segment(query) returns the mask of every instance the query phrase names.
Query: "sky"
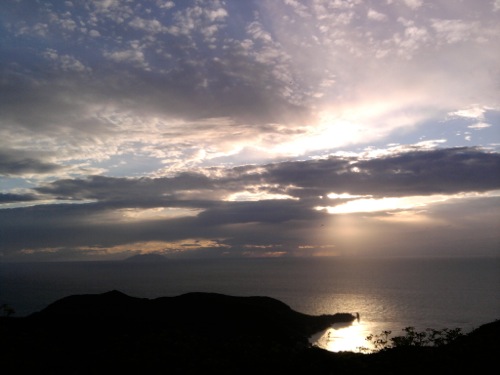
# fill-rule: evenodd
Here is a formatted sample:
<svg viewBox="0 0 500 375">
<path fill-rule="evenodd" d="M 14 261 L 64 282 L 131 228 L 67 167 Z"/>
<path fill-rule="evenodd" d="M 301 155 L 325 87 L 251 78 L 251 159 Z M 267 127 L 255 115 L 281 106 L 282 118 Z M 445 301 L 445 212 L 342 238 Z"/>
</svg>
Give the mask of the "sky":
<svg viewBox="0 0 500 375">
<path fill-rule="evenodd" d="M 500 256 L 500 0 L 176 0 L 73 0 L 69 1 L 3 0 L 0 4 L 0 261 L 50 261 L 123 259 L 136 254 L 157 253 L 173 258 L 368 256 Z"/>
</svg>

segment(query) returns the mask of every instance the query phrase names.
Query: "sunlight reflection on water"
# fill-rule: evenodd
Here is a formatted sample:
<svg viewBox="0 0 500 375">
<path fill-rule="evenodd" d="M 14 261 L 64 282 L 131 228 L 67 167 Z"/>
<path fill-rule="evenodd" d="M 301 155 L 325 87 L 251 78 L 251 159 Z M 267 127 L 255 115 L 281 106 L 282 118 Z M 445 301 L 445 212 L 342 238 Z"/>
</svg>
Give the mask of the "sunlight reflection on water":
<svg viewBox="0 0 500 375">
<path fill-rule="evenodd" d="M 332 352 L 350 351 L 355 352 L 360 352 L 360 348 L 363 347 L 372 350 L 373 348 L 365 338 L 377 329 L 377 325 L 369 322 L 356 320 L 351 323 L 337 323 L 326 329 L 314 335 L 310 338 L 310 342 L 314 345 Z"/>
</svg>

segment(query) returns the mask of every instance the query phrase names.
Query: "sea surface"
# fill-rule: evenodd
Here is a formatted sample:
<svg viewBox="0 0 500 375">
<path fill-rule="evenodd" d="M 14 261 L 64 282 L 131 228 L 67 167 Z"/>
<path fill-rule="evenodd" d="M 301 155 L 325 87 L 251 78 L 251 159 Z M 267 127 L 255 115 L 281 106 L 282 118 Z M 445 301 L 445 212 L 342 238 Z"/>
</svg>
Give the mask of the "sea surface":
<svg viewBox="0 0 500 375">
<path fill-rule="evenodd" d="M 65 296 L 76 294 L 101 293 L 113 290 L 118 290 L 131 296 L 150 298 L 179 295 L 190 292 L 214 292 L 237 296 L 268 296 L 281 300 L 297 311 L 313 315 L 332 314 L 339 312 L 359 313 L 360 319 L 349 326 L 334 326 L 311 337 L 312 343 L 332 351 L 352 350 L 357 352 L 361 346 L 371 348 L 365 337 L 388 329 L 395 335 L 403 335 L 403 328 L 413 325 L 417 330 L 451 328 L 461 328 L 465 333 L 486 323 L 500 319 L 500 258 L 419 259 L 317 258 L 305 259 L 287 258 L 277 259 L 175 260 L 157 263 L 106 262 L 16 263 L 0 263 L 0 305 L 6 303 L 16 311 L 16 316 L 26 316 Z"/>
</svg>

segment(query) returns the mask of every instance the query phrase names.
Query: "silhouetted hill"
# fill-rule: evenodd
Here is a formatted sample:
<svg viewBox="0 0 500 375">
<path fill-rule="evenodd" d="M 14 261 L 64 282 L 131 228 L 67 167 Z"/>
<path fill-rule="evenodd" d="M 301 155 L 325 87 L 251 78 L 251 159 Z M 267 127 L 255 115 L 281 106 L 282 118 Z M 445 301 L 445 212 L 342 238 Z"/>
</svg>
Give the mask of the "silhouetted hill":
<svg viewBox="0 0 500 375">
<path fill-rule="evenodd" d="M 174 297 L 163 297 L 155 299 L 149 299 L 130 297 L 118 291 L 112 291 L 103 294 L 93 295 L 76 295 L 67 297 L 55 302 L 43 310 L 30 316 L 30 320 L 75 320 L 110 321 L 133 325 L 139 322 L 142 326 L 157 324 L 170 329 L 204 332 L 211 331 L 215 335 L 223 333 L 254 335 L 258 333 L 262 336 L 286 336 L 293 339 L 302 345 L 306 345 L 307 337 L 337 322 L 352 322 L 355 318 L 352 314 L 342 313 L 333 315 L 311 316 L 294 311 L 288 306 L 280 301 L 267 297 L 236 297 L 213 293 L 190 293 Z"/>
<path fill-rule="evenodd" d="M 336 322 L 353 322 L 354 316 L 350 314 L 311 316 L 294 311 L 284 303 L 268 297 L 238 297 L 209 293 L 190 293 L 179 296 L 150 299 L 130 297 L 116 290 L 104 294 L 69 296 L 26 318 L 0 318 L 0 351 L 2 355 L 2 372 L 6 374 L 22 373 L 61 374 L 154 374 L 159 373 L 178 374 L 221 373 L 296 374 L 355 374 L 428 373 L 450 374 L 473 364 L 477 371 L 496 362 L 499 351 L 500 323 L 496 322 L 486 325 L 444 348 L 398 348 L 368 355 L 353 353 L 331 353 L 308 345 L 308 336 Z"/>
</svg>

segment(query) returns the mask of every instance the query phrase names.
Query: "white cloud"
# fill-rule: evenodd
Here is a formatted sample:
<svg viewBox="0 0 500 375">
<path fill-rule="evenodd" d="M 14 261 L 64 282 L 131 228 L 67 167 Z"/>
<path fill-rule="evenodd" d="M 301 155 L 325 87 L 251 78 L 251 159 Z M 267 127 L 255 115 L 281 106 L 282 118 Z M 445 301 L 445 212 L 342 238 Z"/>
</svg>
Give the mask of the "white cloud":
<svg viewBox="0 0 500 375">
<path fill-rule="evenodd" d="M 204 13 L 207 19 L 211 22 L 221 21 L 223 20 L 228 16 L 228 12 L 223 8 L 219 8 L 215 9 L 205 9 Z"/>
<path fill-rule="evenodd" d="M 414 10 L 418 9 L 419 8 L 423 5 L 423 1 L 421 0 L 404 0 L 404 3 L 409 7 Z"/>
<path fill-rule="evenodd" d="M 228 12 L 222 7 L 220 1 L 208 2 L 205 7 L 198 5 L 192 6 L 180 11 L 175 12 L 174 17 L 175 24 L 170 26 L 176 28 L 169 31 L 173 34 L 178 34 L 189 35 L 199 31 L 203 32 L 203 29 L 209 28 L 214 25 L 220 25 L 228 16 Z"/>
<path fill-rule="evenodd" d="M 108 51 L 104 51 L 103 56 L 108 59 L 118 63 L 130 63 L 136 67 L 140 67 L 146 70 L 150 69 L 145 57 L 143 50 L 143 46 L 136 40 L 129 42 L 130 47 L 129 49 L 114 51 L 112 52 Z"/>
<path fill-rule="evenodd" d="M 94 2 L 96 7 L 101 10 L 106 10 L 112 8 L 116 8 L 120 6 L 120 0 L 97 0 L 95 1 Z"/>
<path fill-rule="evenodd" d="M 43 52 L 43 56 L 48 59 L 54 62 L 57 67 L 62 70 L 68 72 L 89 72 L 92 70 L 84 65 L 84 64 L 74 57 L 66 54 L 64 55 L 59 55 L 57 51 L 53 49 L 48 49 Z"/>
<path fill-rule="evenodd" d="M 77 25 L 75 21 L 71 19 L 64 19 L 59 21 L 62 28 L 70 31 L 74 31 L 76 29 Z"/>
<path fill-rule="evenodd" d="M 480 29 L 480 25 L 476 22 L 469 22 L 461 20 L 445 19 L 433 19 L 431 22 L 432 27 L 434 28 L 437 34 L 437 38 L 443 42 L 448 44 L 452 44 L 469 40 L 472 36 L 476 34 L 478 29 Z"/>
<path fill-rule="evenodd" d="M 105 52 L 104 55 L 107 58 L 112 60 L 116 62 L 133 62 L 141 64 L 141 65 L 145 63 L 144 55 L 141 50 L 134 49 L 125 50 L 112 52 Z"/>
<path fill-rule="evenodd" d="M 298 15 L 306 18 L 311 16 L 306 6 L 300 3 L 299 1 L 295 0 L 286 0 L 283 2 L 293 8 L 294 12 Z"/>
<path fill-rule="evenodd" d="M 132 21 L 129 22 L 129 25 L 134 28 L 137 29 L 150 33 L 157 34 L 155 33 L 160 33 L 166 31 L 166 29 L 159 21 L 155 19 L 149 20 L 139 17 L 135 17 Z"/>
<path fill-rule="evenodd" d="M 484 114 L 486 111 L 486 109 L 482 107 L 470 107 L 470 108 L 459 110 L 452 112 L 448 113 L 448 115 L 453 116 L 455 116 L 467 118 L 477 119 L 479 120 L 484 119 Z"/>
<path fill-rule="evenodd" d="M 481 122 L 470 125 L 469 124 L 468 128 L 473 129 L 479 130 L 482 129 L 488 128 L 492 126 L 492 125 L 487 123 Z"/>
<path fill-rule="evenodd" d="M 270 33 L 264 29 L 262 24 L 258 21 L 254 21 L 247 26 L 247 31 L 250 36 L 255 40 L 256 40 L 268 43 L 273 41 L 273 39 Z"/>
<path fill-rule="evenodd" d="M 170 9 L 174 7 L 175 7 L 175 3 L 172 1 L 158 0 L 157 3 L 158 7 L 164 9 Z"/>
<path fill-rule="evenodd" d="M 131 2 L 124 0 L 97 0 L 92 2 L 92 6 L 95 10 L 90 16 L 92 21 L 91 24 L 95 25 L 104 19 L 108 19 L 113 21 L 118 24 L 120 24 L 124 22 L 132 16 L 134 12 L 128 4 Z"/>
<path fill-rule="evenodd" d="M 378 12 L 377 11 L 373 9 L 369 9 L 367 15 L 368 18 L 372 20 L 379 21 L 385 21 L 387 20 L 387 16 L 385 14 Z"/>
</svg>

